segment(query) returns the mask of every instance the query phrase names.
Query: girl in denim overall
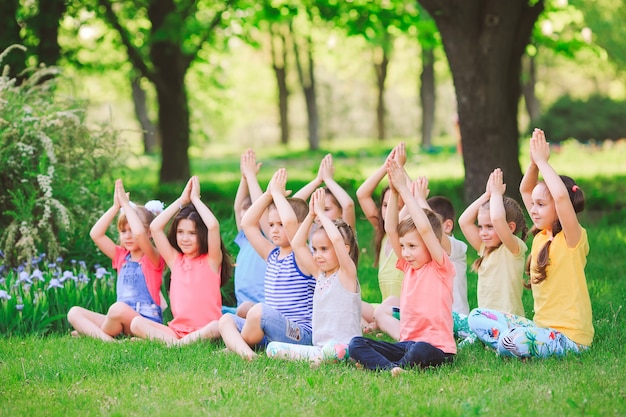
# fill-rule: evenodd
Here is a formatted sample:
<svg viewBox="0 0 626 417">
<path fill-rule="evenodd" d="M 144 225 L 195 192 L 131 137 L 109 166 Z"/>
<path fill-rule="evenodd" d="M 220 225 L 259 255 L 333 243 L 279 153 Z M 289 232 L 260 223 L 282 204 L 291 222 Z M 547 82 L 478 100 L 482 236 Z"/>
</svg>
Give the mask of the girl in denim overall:
<svg viewBox="0 0 626 417">
<path fill-rule="evenodd" d="M 74 328 L 73 336 L 85 335 L 106 341 L 113 341 L 118 334 L 130 334 L 130 324 L 132 319 L 140 315 L 158 323 L 162 322 L 161 299 L 160 292 L 164 262 L 150 239 L 149 224 L 162 208 L 162 203 L 156 201 L 145 204 L 151 209 L 141 206 L 136 206 L 131 203 L 124 189 L 122 181 L 118 179 L 115 185 L 113 204 L 92 228 L 90 235 L 100 250 L 112 260 L 113 268 L 118 271 L 117 288 L 117 302 L 110 307 L 106 315 L 91 311 L 79 306 L 72 307 L 68 313 L 68 320 Z M 119 233 L 120 246 L 107 236 L 106 232 L 115 217 L 121 211 L 117 224 Z"/>
</svg>

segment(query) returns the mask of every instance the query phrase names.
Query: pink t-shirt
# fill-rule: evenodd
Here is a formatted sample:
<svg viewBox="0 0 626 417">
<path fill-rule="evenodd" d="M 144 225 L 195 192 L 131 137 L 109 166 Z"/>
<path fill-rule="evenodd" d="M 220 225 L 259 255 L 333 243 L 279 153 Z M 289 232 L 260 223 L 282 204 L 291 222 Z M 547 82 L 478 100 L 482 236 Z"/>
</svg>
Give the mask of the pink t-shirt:
<svg viewBox="0 0 626 417">
<path fill-rule="evenodd" d="M 170 301 L 173 318 L 167 325 L 181 337 L 205 326 L 209 323 L 221 317 L 222 301 L 220 289 L 220 274 L 213 271 L 209 264 L 208 255 L 204 254 L 194 258 L 190 258 L 180 253 L 171 268 Z"/>
<path fill-rule="evenodd" d="M 455 269 L 448 256 L 444 253 L 444 262 L 440 266 L 433 260 L 418 269 L 413 269 L 405 259 L 399 259 L 396 266 L 405 273 L 400 300 L 401 315 L 400 320 L 400 341 L 421 341 L 426 342 L 440 349 L 445 353 L 455 354 L 457 350 L 453 334 L 452 304 L 453 300 L 453 283 L 455 275 Z"/>
<path fill-rule="evenodd" d="M 144 254 L 139 262 L 145 279 L 148 290 L 154 302 L 158 305 L 160 305 L 160 291 L 162 283 L 162 276 L 165 265 L 163 258 L 159 258 L 159 265 L 153 265 L 148 257 Z M 126 257 L 130 252 L 120 246 L 116 246 L 116 250 L 112 262 L 112 267 L 119 272 L 124 264 Z"/>
</svg>

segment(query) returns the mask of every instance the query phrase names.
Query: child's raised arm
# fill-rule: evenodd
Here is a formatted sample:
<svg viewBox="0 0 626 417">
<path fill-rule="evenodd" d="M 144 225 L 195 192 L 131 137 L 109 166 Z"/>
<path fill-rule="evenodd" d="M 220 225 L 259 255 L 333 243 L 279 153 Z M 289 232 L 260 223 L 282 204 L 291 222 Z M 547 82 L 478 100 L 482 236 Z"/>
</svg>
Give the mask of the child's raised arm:
<svg viewBox="0 0 626 417">
<path fill-rule="evenodd" d="M 399 195 L 390 178 L 390 195 L 387 208 L 385 220 L 385 231 L 394 252 L 399 259 L 402 258 L 402 250 L 400 245 L 398 232 L 397 229 L 399 222 Z"/>
<path fill-rule="evenodd" d="M 300 198 L 306 201 L 312 194 L 323 182 L 324 169 L 327 169 L 327 163 L 324 162 L 328 156 L 327 154 L 322 160 L 319 167 L 318 172 L 315 178 L 313 179 L 294 194 L 292 197 L 296 198 Z"/>
<path fill-rule="evenodd" d="M 314 198 L 316 191 L 311 198 L 309 204 L 309 211 L 306 217 L 299 227 L 295 235 L 291 241 L 291 247 L 296 258 L 297 263 L 301 270 L 306 275 L 313 275 L 317 279 L 319 272 L 319 268 L 313 257 L 310 249 L 307 244 L 307 240 L 309 235 L 309 231 L 316 217 L 314 210 L 314 206 L 316 202 Z"/>
<path fill-rule="evenodd" d="M 532 192 L 534 188 L 538 182 L 539 170 L 533 158 L 532 151 L 530 154 L 530 162 L 520 183 L 520 187 L 519 188 L 522 200 L 528 213 L 530 213 L 533 205 L 532 200 Z M 533 137 L 535 136 L 535 132 L 533 132 Z"/>
<path fill-rule="evenodd" d="M 388 167 L 388 173 L 390 180 L 397 189 L 400 196 L 402 197 L 415 224 L 416 228 L 428 250 L 432 258 L 437 264 L 442 265 L 444 261 L 444 251 L 440 239 L 436 236 L 425 212 L 418 204 L 415 200 L 407 184 L 407 175 L 403 168 L 394 160 L 390 160 L 387 165 Z"/>
<path fill-rule="evenodd" d="M 106 235 L 108 228 L 115 218 L 121 207 L 119 200 L 117 197 L 117 192 L 115 188 L 113 199 L 113 205 L 99 218 L 90 231 L 90 236 L 96 245 L 105 255 L 111 259 L 114 258 L 117 245 L 111 238 Z"/>
<path fill-rule="evenodd" d="M 322 180 L 328 189 L 336 199 L 341 207 L 342 213 L 342 219 L 351 226 L 354 231 L 356 224 L 356 217 L 354 205 L 354 202 L 347 192 L 334 180 L 334 172 L 335 170 L 333 162 L 332 155 L 328 154 L 321 163 L 326 165 L 322 172 Z"/>
<path fill-rule="evenodd" d="M 131 205 L 127 193 L 126 193 L 121 179 L 117 179 L 115 185 L 115 191 L 119 202 L 123 209 L 134 239 L 142 251 L 148 258 L 153 265 L 160 265 L 160 256 L 158 252 L 151 242 L 149 232 L 137 214 L 134 207 Z"/>
<path fill-rule="evenodd" d="M 168 266 L 172 266 L 179 252 L 171 245 L 165 232 L 165 228 L 169 222 L 183 206 L 189 204 L 191 201 L 192 178 L 187 183 L 180 197 L 172 203 L 152 221 L 150 228 L 153 240 L 156 246 L 156 247 Z"/>
<path fill-rule="evenodd" d="M 458 219 L 458 223 L 464 236 L 472 247 L 477 251 L 479 251 L 482 244 L 482 240 L 480 237 L 480 231 L 476 223 L 480 207 L 490 200 L 490 192 L 489 179 L 486 186 L 486 191 L 467 207 Z"/>
<path fill-rule="evenodd" d="M 386 161 L 373 173 L 369 176 L 357 190 L 356 193 L 357 199 L 366 217 L 376 230 L 378 229 L 382 223 L 381 215 L 382 208 L 378 207 L 372 196 L 375 190 L 387 173 Z M 403 141 L 390 152 L 386 160 L 388 159 L 396 159 L 403 166 L 406 160 L 405 145 Z"/>
<path fill-rule="evenodd" d="M 269 186 L 273 201 L 278 211 L 281 222 L 289 240 L 291 242 L 299 227 L 298 220 L 294 211 L 285 197 L 290 193 L 286 190 L 287 174 L 286 168 L 280 168 L 273 176 Z"/>
<path fill-rule="evenodd" d="M 490 218 L 495 231 L 505 247 L 514 255 L 519 254 L 520 248 L 517 239 L 514 234 L 516 227 L 514 221 L 512 229 L 506 218 L 506 213 L 504 205 L 504 194 L 507 186 L 503 182 L 503 172 L 497 167 L 491 175 L 488 185 L 490 188 Z"/>
<path fill-rule="evenodd" d="M 260 221 L 266 210 L 272 202 L 272 197 L 270 193 L 270 185 L 268 185 L 268 189 L 255 201 L 254 201 L 241 220 L 242 224 L 242 228 L 248 240 L 258 254 L 265 260 L 266 260 L 270 253 L 276 246 L 264 236 L 260 227 Z"/>
<path fill-rule="evenodd" d="M 258 181 L 257 175 L 262 164 L 256 162 L 256 155 L 252 149 L 249 149 L 241 155 L 240 164 L 241 177 L 240 182 L 235 199 L 234 207 L 237 229 L 241 230 L 241 216 L 243 202 L 248 195 L 253 204 L 263 193 Z M 260 224 L 263 231 L 266 235 L 270 232 L 267 227 L 267 221 L 262 219 Z"/>
<path fill-rule="evenodd" d="M 207 228 L 208 255 L 209 263 L 214 271 L 219 273 L 223 258 L 223 254 L 221 248 L 221 240 L 219 222 L 213 213 L 202 201 L 200 197 L 200 184 L 197 176 L 192 176 L 192 186 L 190 196 L 190 200 L 200 216 Z"/>
<path fill-rule="evenodd" d="M 577 245 L 582 235 L 582 227 L 581 227 L 567 189 L 563 181 L 559 175 L 548 162 L 550 151 L 549 144 L 546 140 L 544 132 L 536 128 L 530 142 L 530 150 L 532 159 L 534 160 L 542 176 L 554 202 L 558 218 L 561 224 L 564 235 L 568 245 L 571 248 Z"/>
<path fill-rule="evenodd" d="M 339 265 L 338 278 L 344 288 L 349 291 L 356 292 L 358 287 L 357 276 L 357 266 L 352 258 L 342 235 L 333 221 L 325 214 L 323 206 L 326 192 L 322 189 L 317 189 L 312 198 L 314 204 L 312 208 L 314 211 L 333 246 Z"/>
</svg>

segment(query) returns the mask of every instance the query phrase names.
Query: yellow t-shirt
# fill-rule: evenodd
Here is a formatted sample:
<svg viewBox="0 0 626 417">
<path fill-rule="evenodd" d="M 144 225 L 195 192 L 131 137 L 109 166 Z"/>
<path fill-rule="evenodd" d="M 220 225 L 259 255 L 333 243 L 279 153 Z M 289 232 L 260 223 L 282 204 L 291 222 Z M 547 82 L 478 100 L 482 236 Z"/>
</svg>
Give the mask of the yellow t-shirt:
<svg viewBox="0 0 626 417">
<path fill-rule="evenodd" d="M 525 265 L 525 258 L 527 247 L 523 240 L 515 236 L 519 249 L 517 255 L 513 255 L 503 244 L 484 258 L 478 270 L 477 299 L 479 308 L 487 308 L 520 316 L 524 316 L 524 310 L 522 302 L 523 282 L 523 273 Z M 483 243 L 480 249 L 481 255 L 486 250 Z"/>
<path fill-rule="evenodd" d="M 401 290 L 404 277 L 404 273 L 396 268 L 396 264 L 398 259 L 392 247 L 388 242 L 388 236 L 386 235 L 382 239 L 379 259 L 378 274 L 379 286 L 383 301 L 390 296 L 400 297 Z"/>
<path fill-rule="evenodd" d="M 535 314 L 533 320 L 539 327 L 552 328 L 563 333 L 571 340 L 581 345 L 590 346 L 594 335 L 591 304 L 584 270 L 589 249 L 587 233 L 584 228 L 580 240 L 575 248 L 568 248 L 565 238 L 564 233 L 558 233 L 554 238 L 549 249 L 549 261 L 546 271 L 546 279 L 538 284 L 532 284 Z M 536 258 L 541 248 L 548 242 L 547 232 L 543 231 L 535 236 L 532 246 L 531 277 L 535 276 Z"/>
</svg>

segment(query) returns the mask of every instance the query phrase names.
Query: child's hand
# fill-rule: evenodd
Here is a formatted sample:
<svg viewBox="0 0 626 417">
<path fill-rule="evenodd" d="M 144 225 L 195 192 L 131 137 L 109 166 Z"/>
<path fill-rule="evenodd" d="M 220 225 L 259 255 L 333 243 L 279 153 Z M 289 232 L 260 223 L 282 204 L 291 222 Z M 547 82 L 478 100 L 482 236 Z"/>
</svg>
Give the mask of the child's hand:
<svg viewBox="0 0 626 417">
<path fill-rule="evenodd" d="M 121 204 L 118 196 L 119 194 L 118 186 L 118 182 L 122 180 L 118 179 L 117 179 L 115 183 L 114 190 L 113 203 L 113 207 L 114 207 L 119 210 L 121 206 Z"/>
<path fill-rule="evenodd" d="M 318 215 L 324 214 L 325 196 L 325 190 L 322 188 L 318 188 L 311 197 L 310 204 L 310 211 L 316 216 L 320 216 Z"/>
<path fill-rule="evenodd" d="M 406 146 L 404 142 L 400 142 L 394 149 L 395 153 L 394 155 L 394 159 L 398 162 L 400 166 L 404 166 L 406 162 Z"/>
<path fill-rule="evenodd" d="M 180 198 L 180 202 L 181 206 L 187 204 L 191 202 L 191 197 L 192 183 L 193 177 L 188 180 L 188 181 L 184 189 L 181 194 Z"/>
<path fill-rule="evenodd" d="M 389 179 L 390 185 L 394 187 L 398 192 L 405 189 L 408 189 L 406 180 L 407 180 L 406 174 L 404 170 L 398 163 L 395 159 L 387 160 L 387 171 Z"/>
<path fill-rule="evenodd" d="M 322 181 L 326 182 L 328 180 L 332 180 L 334 175 L 334 166 L 332 156 L 331 154 L 327 154 L 323 159 L 320 165 L 320 174 Z"/>
<path fill-rule="evenodd" d="M 490 195 L 504 195 L 506 188 L 506 184 L 503 183 L 503 174 L 500 168 L 496 168 L 492 173 L 488 182 Z"/>
<path fill-rule="evenodd" d="M 117 179 L 115 183 L 115 197 L 114 197 L 116 201 L 115 203 L 118 207 L 123 207 L 130 203 L 129 197 L 129 193 L 126 193 L 121 179 Z"/>
<path fill-rule="evenodd" d="M 540 162 L 544 162 L 548 161 L 550 153 L 550 149 L 549 144 L 546 139 L 544 132 L 540 129 L 535 128 L 533 134 L 530 140 L 530 152 L 531 160 L 536 163 Z"/>
<path fill-rule="evenodd" d="M 256 163 L 256 157 L 255 153 L 252 149 L 248 149 L 246 152 L 241 155 L 240 168 L 243 177 L 246 178 L 253 177 L 257 175 L 259 171 L 262 163 Z"/>
<path fill-rule="evenodd" d="M 197 176 L 193 176 L 190 181 L 191 181 L 191 183 L 190 200 L 193 201 L 197 199 L 200 199 L 200 187 L 199 180 Z"/>
<path fill-rule="evenodd" d="M 420 176 L 415 180 L 411 182 L 411 192 L 415 198 L 421 198 L 426 201 L 430 191 L 428 188 L 428 179 L 424 176 Z"/>
<path fill-rule="evenodd" d="M 279 168 L 274 174 L 268 185 L 268 190 L 273 196 L 275 193 L 279 193 L 285 196 L 289 195 L 291 193 L 286 191 L 287 172 L 285 168 Z"/>
</svg>

